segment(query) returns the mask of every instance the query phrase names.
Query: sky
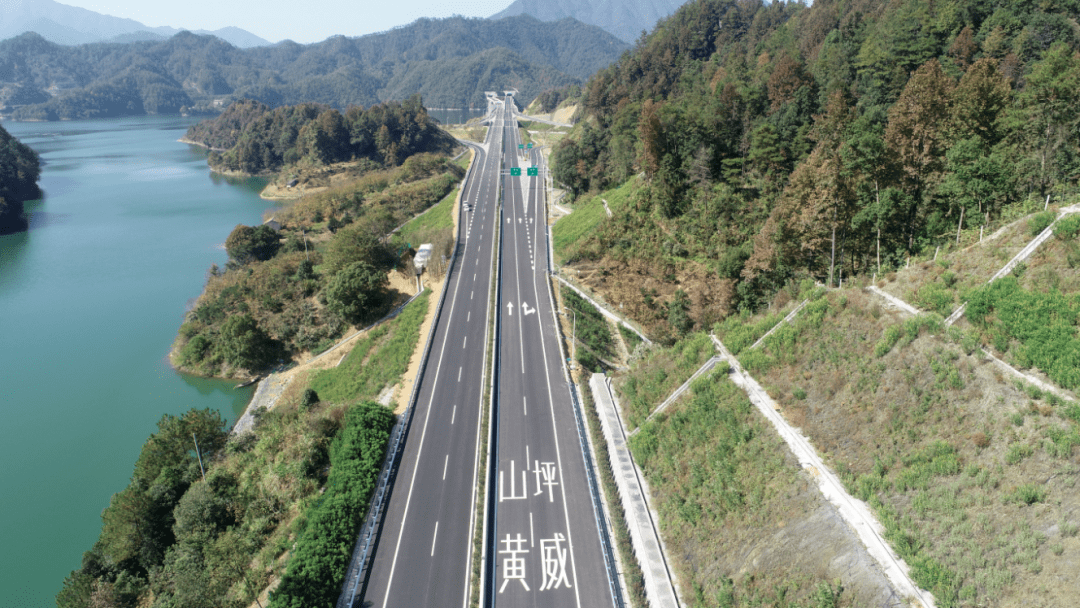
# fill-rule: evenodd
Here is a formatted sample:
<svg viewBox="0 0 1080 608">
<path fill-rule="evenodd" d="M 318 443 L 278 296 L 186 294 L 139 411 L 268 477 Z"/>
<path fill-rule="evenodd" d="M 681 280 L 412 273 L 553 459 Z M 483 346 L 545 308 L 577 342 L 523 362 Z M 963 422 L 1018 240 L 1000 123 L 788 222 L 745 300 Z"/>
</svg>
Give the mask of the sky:
<svg viewBox="0 0 1080 608">
<path fill-rule="evenodd" d="M 513 0 L 185 0 L 181 2 L 162 2 L 142 0 L 58 0 L 63 4 L 80 7 L 111 16 L 133 19 L 151 27 L 164 26 L 193 30 L 214 30 L 229 26 L 239 27 L 271 42 L 287 39 L 306 44 L 321 41 L 334 35 L 357 36 L 383 31 L 412 22 L 421 17 L 441 18 L 456 15 L 471 17 L 488 17 L 509 6 Z"/>
</svg>

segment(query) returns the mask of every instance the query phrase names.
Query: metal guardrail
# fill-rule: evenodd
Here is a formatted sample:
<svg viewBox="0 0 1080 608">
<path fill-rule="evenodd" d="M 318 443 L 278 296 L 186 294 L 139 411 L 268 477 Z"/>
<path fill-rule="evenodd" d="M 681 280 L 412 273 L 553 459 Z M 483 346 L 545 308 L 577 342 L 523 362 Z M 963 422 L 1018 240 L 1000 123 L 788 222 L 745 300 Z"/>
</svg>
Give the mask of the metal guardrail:
<svg viewBox="0 0 1080 608">
<path fill-rule="evenodd" d="M 566 354 L 563 349 L 562 339 L 558 339 L 563 373 L 569 388 L 579 442 L 579 446 L 582 452 L 587 476 L 594 516 L 600 537 L 608 581 L 614 604 L 618 608 L 624 608 L 625 604 L 618 581 L 619 575 L 614 553 L 614 546 L 611 540 L 609 531 L 610 525 L 605 516 L 601 504 L 602 498 L 598 480 L 595 475 L 595 467 L 584 422 L 584 416 L 578 396 L 576 386 L 566 366 Z M 551 300 L 553 321 L 558 335 L 563 336 L 556 314 L 554 298 L 548 283 L 548 295 Z"/>
<path fill-rule="evenodd" d="M 446 275 L 446 286 L 442 291 L 424 349 L 421 363 L 406 410 L 398 419 L 392 431 L 383 465 L 379 477 L 379 483 L 361 528 L 343 584 L 342 592 L 336 604 L 336 608 L 352 608 L 365 570 L 372 545 L 376 539 L 379 521 L 383 514 L 393 472 L 398 463 L 403 438 L 409 427 L 429 360 L 430 351 L 449 289 L 450 277 L 455 271 L 464 218 L 461 206 L 459 206 L 458 236 L 450 256 L 450 261 Z M 474 162 L 470 167 L 463 182 L 467 183 L 474 172 Z"/>
<path fill-rule="evenodd" d="M 498 443 L 498 373 L 500 358 L 499 340 L 501 293 L 501 250 L 504 233 L 500 218 L 497 222 L 498 238 L 494 245 L 496 250 L 494 324 L 494 337 L 492 341 L 492 355 L 490 384 L 489 427 L 487 454 L 487 465 L 485 485 L 485 499 L 479 590 L 479 608 L 487 608 L 491 600 L 487 584 L 488 571 L 490 558 L 488 554 L 490 539 L 490 532 L 494 530 L 497 517 L 497 508 L 492 508 L 497 467 L 497 463 L 494 458 Z M 496 201 L 501 201 L 502 180 L 498 180 Z M 500 202 L 500 215 L 502 207 Z"/>
<path fill-rule="evenodd" d="M 584 417 L 578 397 L 577 388 L 567 368 L 567 355 L 563 348 L 564 335 L 557 317 L 557 307 L 550 281 L 544 281 L 551 306 L 552 318 L 556 332 L 563 374 L 569 388 L 580 446 L 583 456 L 594 514 L 600 537 L 609 586 L 615 606 L 619 608 L 624 608 L 625 604 L 621 591 L 622 587 L 618 584 L 619 574 L 609 531 L 610 524 L 607 520 L 602 507 L 602 497 L 599 482 L 595 475 L 595 467 L 584 422 Z M 551 273 L 554 266 L 550 227 L 547 232 L 549 245 L 548 269 L 550 276 L 556 276 Z"/>
</svg>

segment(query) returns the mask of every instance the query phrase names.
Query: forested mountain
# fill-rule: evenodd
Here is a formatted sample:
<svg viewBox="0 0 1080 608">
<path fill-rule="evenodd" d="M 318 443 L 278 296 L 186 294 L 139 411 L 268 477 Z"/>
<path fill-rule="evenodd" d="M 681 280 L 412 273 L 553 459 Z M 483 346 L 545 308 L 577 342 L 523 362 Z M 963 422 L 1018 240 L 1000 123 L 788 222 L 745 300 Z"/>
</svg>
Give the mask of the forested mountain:
<svg viewBox="0 0 1080 608">
<path fill-rule="evenodd" d="M 658 21 L 670 15 L 682 4 L 684 0 L 602 0 L 595 2 L 582 3 L 571 0 L 515 0 L 510 6 L 490 18 L 497 19 L 519 15 L 530 15 L 544 21 L 556 21 L 570 17 L 585 23 L 597 26 L 626 42 L 633 43 L 644 34 L 652 30 Z"/>
<path fill-rule="evenodd" d="M 421 93 L 431 107 L 484 107 L 483 91 L 515 87 L 526 102 L 543 90 L 576 82 L 615 60 L 626 46 L 600 29 L 571 20 L 545 24 L 529 16 L 493 21 L 457 17 L 441 20 L 421 19 L 406 27 L 359 38 L 334 37 L 318 44 L 302 45 L 286 41 L 280 45 L 242 50 L 213 37 L 183 32 L 163 42 L 101 43 L 70 47 L 53 44 L 33 33 L 0 42 L 0 110 L 17 119 L 59 119 L 155 113 L 173 113 L 191 109 L 210 110 L 217 104 L 247 97 L 274 106 L 310 102 L 324 103 L 342 110 L 351 105 L 368 105 Z"/>
<path fill-rule="evenodd" d="M 827 283 L 904 264 L 909 255 L 957 241 L 959 232 L 995 226 L 1027 205 L 1041 209 L 1047 196 L 1076 195 L 1080 171 L 1080 36 L 1075 19 L 1080 3 L 900 0 L 819 0 L 809 7 L 798 3 L 721 0 L 696 0 L 682 7 L 618 62 L 601 71 L 584 86 L 578 131 L 557 149 L 553 164 L 556 178 L 579 196 L 625 184 L 633 189 L 631 209 L 604 223 L 569 254 L 571 259 L 612 268 L 632 265 L 651 275 L 669 277 L 658 289 L 659 301 L 670 299 L 689 275 L 709 286 L 686 301 L 697 324 L 706 325 L 735 308 L 755 309 L 788 280 L 808 276 Z M 658 323 L 666 314 L 653 293 L 634 296 Z"/>
<path fill-rule="evenodd" d="M 448 153 L 456 144 L 428 115 L 419 95 L 413 95 L 403 103 L 388 102 L 365 109 L 353 105 L 343 113 L 327 106 L 313 103 L 271 108 L 259 102 L 246 100 L 234 103 L 219 117 L 191 126 L 184 139 L 213 149 L 208 160 L 214 169 L 255 174 L 274 172 L 292 164 L 323 165 L 352 160 L 366 160 L 378 166 L 393 167 L 416 153 Z"/>
<path fill-rule="evenodd" d="M 39 197 L 41 193 L 37 185 L 40 172 L 38 156 L 32 149 L 16 139 L 0 125 L 0 234 L 25 230 L 27 226 L 23 213 L 23 202 Z"/>
<path fill-rule="evenodd" d="M 149 27 L 135 20 L 115 17 L 49 0 L 8 0 L 4 5 L 4 19 L 0 23 L 0 39 L 11 38 L 26 32 L 34 32 L 54 43 L 71 45 L 98 42 L 129 42 L 137 40 L 163 40 L 182 31 L 171 27 Z M 193 33 L 214 35 L 240 48 L 269 45 L 268 41 L 237 27 L 227 27 L 215 31 L 197 30 Z"/>
</svg>

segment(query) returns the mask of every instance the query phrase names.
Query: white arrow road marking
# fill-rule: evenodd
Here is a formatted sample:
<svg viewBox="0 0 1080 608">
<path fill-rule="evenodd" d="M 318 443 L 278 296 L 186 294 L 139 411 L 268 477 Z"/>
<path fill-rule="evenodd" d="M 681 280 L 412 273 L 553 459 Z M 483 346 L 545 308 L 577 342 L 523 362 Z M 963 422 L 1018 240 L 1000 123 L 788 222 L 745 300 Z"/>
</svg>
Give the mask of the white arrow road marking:
<svg viewBox="0 0 1080 608">
<path fill-rule="evenodd" d="M 508 316 L 512 316 L 512 311 L 513 307 L 512 303 L 509 303 L 507 304 L 508 308 Z"/>
<path fill-rule="evenodd" d="M 536 309 L 532 308 L 531 309 L 527 303 L 528 302 L 523 302 L 522 305 L 522 311 L 524 315 L 527 315 L 532 314 L 536 312 Z"/>
</svg>

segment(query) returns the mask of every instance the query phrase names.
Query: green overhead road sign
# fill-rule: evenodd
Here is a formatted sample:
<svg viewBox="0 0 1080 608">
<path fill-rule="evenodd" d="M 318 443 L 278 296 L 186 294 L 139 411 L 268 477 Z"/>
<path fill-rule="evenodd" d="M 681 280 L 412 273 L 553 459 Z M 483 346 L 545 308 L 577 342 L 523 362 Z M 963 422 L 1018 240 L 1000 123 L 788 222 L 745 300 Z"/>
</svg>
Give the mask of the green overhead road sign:
<svg viewBox="0 0 1080 608">
<path fill-rule="evenodd" d="M 521 168 L 516 167 L 510 169 L 510 175 L 513 176 L 521 176 Z"/>
<path fill-rule="evenodd" d="M 518 147 L 518 149 L 524 149 L 524 144 L 520 144 L 519 142 Z"/>
<path fill-rule="evenodd" d="M 528 150 L 533 148 L 533 143 L 531 142 L 530 141 L 527 145 Z"/>
<path fill-rule="evenodd" d="M 534 167 L 529 167 L 527 170 L 527 176 L 538 176 L 538 168 Z"/>
</svg>

